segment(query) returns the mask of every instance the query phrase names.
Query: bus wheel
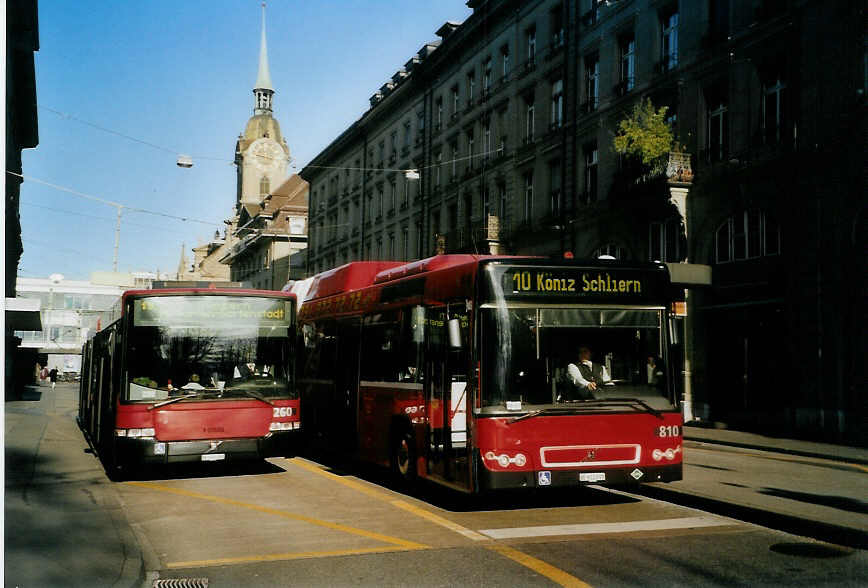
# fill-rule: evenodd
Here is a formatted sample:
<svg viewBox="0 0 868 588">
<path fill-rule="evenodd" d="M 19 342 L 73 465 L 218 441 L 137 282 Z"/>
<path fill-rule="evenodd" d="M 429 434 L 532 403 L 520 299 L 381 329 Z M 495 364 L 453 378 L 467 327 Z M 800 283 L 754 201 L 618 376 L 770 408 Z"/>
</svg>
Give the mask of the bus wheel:
<svg viewBox="0 0 868 588">
<path fill-rule="evenodd" d="M 412 483 L 416 478 L 416 465 L 415 446 L 411 435 L 407 430 L 393 436 L 393 444 L 391 460 L 392 470 L 394 475 L 398 481 L 404 484 Z"/>
</svg>

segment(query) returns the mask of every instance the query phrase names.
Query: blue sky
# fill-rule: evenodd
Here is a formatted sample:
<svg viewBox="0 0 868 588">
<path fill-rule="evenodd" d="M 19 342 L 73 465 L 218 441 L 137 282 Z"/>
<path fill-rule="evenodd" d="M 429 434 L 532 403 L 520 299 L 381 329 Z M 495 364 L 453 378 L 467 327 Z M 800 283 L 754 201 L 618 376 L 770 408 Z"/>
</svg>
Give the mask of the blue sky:
<svg viewBox="0 0 868 588">
<path fill-rule="evenodd" d="M 118 271 L 176 271 L 183 242 L 188 250 L 212 235 L 230 213 L 235 200 L 235 169 L 231 164 L 236 139 L 252 113 L 259 48 L 261 9 L 257 0 L 150 0 L 143 2 L 39 0 L 40 50 L 36 53 L 39 147 L 23 152 L 24 183 L 21 192 L 23 254 L 18 275 L 39 278 L 58 272 L 70 279 L 87 279 L 92 271 L 112 268 L 116 209 L 45 184 L 51 184 L 93 197 L 203 222 L 183 221 L 131 211 L 124 212 L 118 256 Z M 426 42 L 437 39 L 435 32 L 445 20 L 462 21 L 471 13 L 462 0 L 303 1 L 273 0 L 266 6 L 270 70 L 275 92 L 275 113 L 299 170 L 367 109 L 368 98 Z M 175 165 L 178 153 L 194 155 L 195 167 L 185 170 Z"/>
</svg>

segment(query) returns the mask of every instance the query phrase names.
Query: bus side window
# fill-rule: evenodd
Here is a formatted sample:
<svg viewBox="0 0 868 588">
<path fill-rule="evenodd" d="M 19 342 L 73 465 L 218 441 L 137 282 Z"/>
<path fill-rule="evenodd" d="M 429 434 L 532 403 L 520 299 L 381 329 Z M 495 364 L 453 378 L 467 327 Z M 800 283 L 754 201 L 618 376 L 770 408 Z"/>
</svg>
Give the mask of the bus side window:
<svg viewBox="0 0 868 588">
<path fill-rule="evenodd" d="M 362 359 L 360 368 L 361 374 L 361 380 L 386 382 L 391 381 L 399 381 L 399 376 L 402 370 L 401 345 L 401 324 L 399 311 L 388 311 L 367 316 L 363 321 L 361 351 Z"/>
</svg>

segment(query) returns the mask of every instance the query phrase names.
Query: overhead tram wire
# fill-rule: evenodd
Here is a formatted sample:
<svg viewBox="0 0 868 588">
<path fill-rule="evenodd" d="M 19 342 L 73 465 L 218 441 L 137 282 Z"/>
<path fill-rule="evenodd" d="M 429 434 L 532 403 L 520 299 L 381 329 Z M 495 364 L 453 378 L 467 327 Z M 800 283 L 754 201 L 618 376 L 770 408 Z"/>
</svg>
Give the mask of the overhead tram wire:
<svg viewBox="0 0 868 588">
<path fill-rule="evenodd" d="M 468 155 L 420 167 L 406 169 L 398 168 L 334 166 L 306 165 L 302 168 L 348 171 L 360 171 L 364 172 L 371 171 L 396 172 L 406 173 L 430 169 L 439 166 L 449 165 L 475 158 L 479 158 L 498 153 L 499 149 L 495 149 L 487 152 Z M 42 105 L 37 105 L 37 107 L 56 114 L 62 118 L 72 120 L 99 130 L 174 155 L 179 155 L 179 151 L 108 128 L 64 112 Z M 233 165 L 235 162 L 224 157 L 220 157 L 200 155 L 189 155 L 195 160 L 204 160 L 217 161 Z M 281 160 L 291 163 L 292 158 L 271 158 L 264 156 L 268 159 Z"/>
<path fill-rule="evenodd" d="M 188 217 L 182 217 L 165 213 L 130 206 L 81 192 L 72 189 L 8 170 L 6 170 L 7 174 L 20 178 L 25 181 L 41 184 L 83 198 L 114 207 L 117 212 L 113 264 L 113 271 L 117 272 L 121 222 L 123 210 L 126 209 L 130 211 L 153 215 L 188 222 L 194 222 L 211 226 L 222 226 L 218 224 Z"/>
</svg>

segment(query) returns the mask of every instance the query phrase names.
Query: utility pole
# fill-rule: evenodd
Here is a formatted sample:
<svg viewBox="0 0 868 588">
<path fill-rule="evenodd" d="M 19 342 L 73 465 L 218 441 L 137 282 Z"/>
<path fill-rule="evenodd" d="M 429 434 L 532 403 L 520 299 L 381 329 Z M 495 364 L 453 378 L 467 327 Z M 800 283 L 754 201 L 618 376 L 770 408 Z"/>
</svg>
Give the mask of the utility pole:
<svg viewBox="0 0 868 588">
<path fill-rule="evenodd" d="M 115 235 L 115 239 L 113 261 L 113 272 L 117 273 L 118 269 L 118 255 L 120 235 L 121 223 L 121 219 L 123 207 L 122 205 L 116 205 L 117 209 L 117 217 Z"/>
</svg>

